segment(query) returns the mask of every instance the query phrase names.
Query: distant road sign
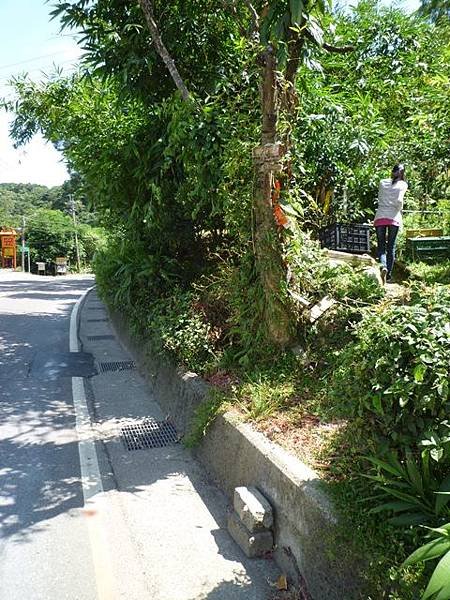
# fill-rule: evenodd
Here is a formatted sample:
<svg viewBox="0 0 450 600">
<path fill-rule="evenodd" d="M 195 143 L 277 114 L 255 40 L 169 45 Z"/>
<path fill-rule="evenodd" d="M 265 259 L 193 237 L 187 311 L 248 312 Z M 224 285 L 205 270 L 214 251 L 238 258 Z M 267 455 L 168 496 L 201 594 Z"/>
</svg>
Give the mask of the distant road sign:
<svg viewBox="0 0 450 600">
<path fill-rule="evenodd" d="M 16 244 L 16 240 L 15 236 L 13 236 L 3 235 L 1 238 L 1 244 L 3 248 L 6 247 L 14 247 Z"/>
<path fill-rule="evenodd" d="M 30 250 L 31 249 L 27 246 L 19 246 L 18 249 L 19 252 L 29 252 Z"/>
</svg>

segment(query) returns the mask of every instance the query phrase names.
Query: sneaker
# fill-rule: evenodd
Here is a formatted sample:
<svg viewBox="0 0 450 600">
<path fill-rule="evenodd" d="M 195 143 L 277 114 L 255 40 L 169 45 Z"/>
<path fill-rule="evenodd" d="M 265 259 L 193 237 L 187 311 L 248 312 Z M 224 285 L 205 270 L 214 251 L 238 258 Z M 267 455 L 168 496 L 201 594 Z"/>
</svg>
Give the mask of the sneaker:
<svg viewBox="0 0 450 600">
<path fill-rule="evenodd" d="M 383 285 L 385 285 L 387 280 L 388 274 L 387 268 L 383 266 L 382 268 L 381 266 L 381 277 Z"/>
</svg>

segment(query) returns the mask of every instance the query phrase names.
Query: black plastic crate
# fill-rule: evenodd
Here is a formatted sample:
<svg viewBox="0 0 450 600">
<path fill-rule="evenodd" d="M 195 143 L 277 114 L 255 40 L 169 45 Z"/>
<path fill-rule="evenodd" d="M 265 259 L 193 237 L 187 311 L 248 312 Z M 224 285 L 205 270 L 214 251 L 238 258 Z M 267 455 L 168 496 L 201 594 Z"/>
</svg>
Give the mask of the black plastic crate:
<svg viewBox="0 0 450 600">
<path fill-rule="evenodd" d="M 343 252 L 356 253 L 370 253 L 370 234 L 371 226 L 364 224 L 343 224 L 337 223 L 328 226 L 320 230 L 319 234 L 319 238 L 322 247 Z"/>
</svg>

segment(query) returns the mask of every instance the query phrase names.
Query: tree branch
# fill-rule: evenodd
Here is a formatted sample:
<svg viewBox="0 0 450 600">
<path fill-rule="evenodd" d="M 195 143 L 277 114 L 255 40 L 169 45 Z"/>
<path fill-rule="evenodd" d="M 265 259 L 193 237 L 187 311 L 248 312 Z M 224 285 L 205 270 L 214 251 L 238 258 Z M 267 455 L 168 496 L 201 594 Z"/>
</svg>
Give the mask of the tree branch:
<svg viewBox="0 0 450 600">
<path fill-rule="evenodd" d="M 255 8 L 251 2 L 250 0 L 245 0 L 245 3 L 249 9 L 250 12 L 252 17 L 253 27 L 253 33 L 257 35 L 259 35 L 259 16 Z"/>
<path fill-rule="evenodd" d="M 248 34 L 247 30 L 244 27 L 242 23 L 242 19 L 240 14 L 236 5 L 236 0 L 222 0 L 222 3 L 225 9 L 226 10 L 230 10 L 232 14 L 236 17 L 241 35 L 246 38 Z"/>
<path fill-rule="evenodd" d="M 156 22 L 154 18 L 153 8 L 150 0 L 139 0 L 140 5 L 144 14 L 146 21 L 152 37 L 153 42 L 159 55 L 166 66 L 175 84 L 181 93 L 183 100 L 187 101 L 190 96 L 186 86 L 178 71 L 174 61 L 171 57 L 161 38 Z"/>
<path fill-rule="evenodd" d="M 243 37 L 247 38 L 249 32 L 243 27 L 242 22 L 242 7 L 239 2 L 239 0 L 222 0 L 222 4 L 223 4 L 226 10 L 231 10 L 232 14 L 235 16 L 239 23 L 240 32 Z M 251 33 L 255 38 L 259 39 L 259 17 L 257 12 L 250 0 L 244 0 L 244 2 L 248 8 L 251 14 L 252 27 L 251 28 Z"/>
<path fill-rule="evenodd" d="M 354 51 L 355 47 L 350 45 L 346 46 L 338 47 L 327 43 L 319 44 L 310 32 L 306 29 L 305 34 L 309 41 L 313 42 L 315 45 L 320 47 L 329 52 L 334 53 L 340 53 L 342 54 Z"/>
<path fill-rule="evenodd" d="M 323 43 L 322 48 L 331 53 L 340 53 L 342 54 L 354 51 L 355 47 L 351 45 L 339 47 L 331 45 L 327 43 Z"/>
</svg>

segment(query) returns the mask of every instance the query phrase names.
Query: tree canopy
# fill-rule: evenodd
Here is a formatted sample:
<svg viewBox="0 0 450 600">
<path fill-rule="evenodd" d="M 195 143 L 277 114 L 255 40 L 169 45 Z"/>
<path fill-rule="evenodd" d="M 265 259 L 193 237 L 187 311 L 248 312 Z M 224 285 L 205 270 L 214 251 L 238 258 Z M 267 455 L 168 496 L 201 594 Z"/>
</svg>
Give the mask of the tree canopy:
<svg viewBox="0 0 450 600">
<path fill-rule="evenodd" d="M 26 142 L 38 130 L 64 152 L 71 168 L 79 174 L 82 193 L 93 200 L 118 241 L 123 260 L 147 263 L 146 283 L 159 295 L 174 281 L 190 282 L 213 267 L 218 254 L 238 263 L 255 250 L 254 173 L 251 151 L 260 143 L 265 118 L 261 103 L 262 70 L 269 54 L 275 57 L 273 110 L 274 138 L 286 148 L 279 175 L 280 205 L 288 228 L 273 224 L 273 233 L 285 246 L 293 240 L 290 225 L 315 232 L 330 219 L 365 220 L 373 216 L 378 179 L 400 160 L 406 163 L 410 186 L 410 207 L 443 202 L 448 195 L 449 83 L 449 22 L 405 14 L 400 9 L 380 8 L 371 0 L 361 1 L 353 11 L 333 14 L 324 2 L 254 2 L 225 0 L 213 9 L 209 0 L 153 2 L 153 11 L 160 34 L 192 97 L 183 103 L 153 43 L 139 2 L 125 4 L 117 0 L 59 2 L 54 12 L 65 26 L 81 29 L 85 55 L 81 72 L 68 78 L 52 77 L 39 84 L 20 78 L 14 82 L 18 101 L 9 107 L 17 112 L 11 134 L 18 144 Z M 142 248 L 145 259 L 129 249 Z M 134 291 L 142 287 L 139 282 L 129 282 Z M 130 264 L 130 272 L 139 273 L 139 267 Z M 262 321 L 258 316 L 250 328 Z"/>
</svg>

